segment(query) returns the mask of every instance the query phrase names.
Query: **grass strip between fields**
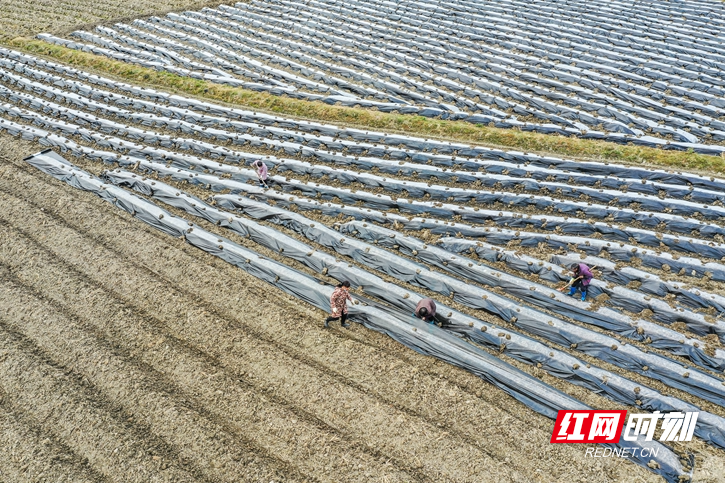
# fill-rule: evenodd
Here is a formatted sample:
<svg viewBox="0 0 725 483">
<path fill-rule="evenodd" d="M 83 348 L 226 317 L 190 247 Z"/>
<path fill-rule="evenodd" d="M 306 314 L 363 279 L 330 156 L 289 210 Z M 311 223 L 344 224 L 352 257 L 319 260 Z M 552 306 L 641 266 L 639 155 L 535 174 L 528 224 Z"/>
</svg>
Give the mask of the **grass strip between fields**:
<svg viewBox="0 0 725 483">
<path fill-rule="evenodd" d="M 686 169 L 725 174 L 725 157 L 710 156 L 680 151 L 671 151 L 554 135 L 525 132 L 514 129 L 502 129 L 459 121 L 449 121 L 414 115 L 384 113 L 368 109 L 333 106 L 320 102 L 305 101 L 223 85 L 129 64 L 104 57 L 29 38 L 16 38 L 6 43 L 11 47 L 35 55 L 51 59 L 85 70 L 115 78 L 137 85 L 151 87 L 235 106 L 320 122 L 455 141 L 579 159 L 589 159 L 651 165 L 673 169 Z"/>
</svg>

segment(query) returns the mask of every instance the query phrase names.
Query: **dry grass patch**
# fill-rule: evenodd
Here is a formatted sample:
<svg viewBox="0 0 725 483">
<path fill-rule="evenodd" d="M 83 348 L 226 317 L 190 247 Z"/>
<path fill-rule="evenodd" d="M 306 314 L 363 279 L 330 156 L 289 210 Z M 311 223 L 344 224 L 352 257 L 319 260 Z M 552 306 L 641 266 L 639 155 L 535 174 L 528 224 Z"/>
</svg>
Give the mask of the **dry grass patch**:
<svg viewBox="0 0 725 483">
<path fill-rule="evenodd" d="M 134 65 L 29 38 L 17 38 L 7 43 L 12 47 L 33 54 L 138 85 L 145 85 L 226 104 L 321 122 L 469 143 L 478 144 L 579 159 L 625 162 L 631 164 L 657 166 L 677 170 L 694 170 L 712 174 L 725 174 L 725 157 L 708 156 L 691 152 L 671 151 L 553 135 L 549 135 L 488 127 L 480 124 L 427 118 L 422 116 L 385 113 L 367 109 L 333 106 L 320 102 L 308 102 L 180 76 Z"/>
</svg>

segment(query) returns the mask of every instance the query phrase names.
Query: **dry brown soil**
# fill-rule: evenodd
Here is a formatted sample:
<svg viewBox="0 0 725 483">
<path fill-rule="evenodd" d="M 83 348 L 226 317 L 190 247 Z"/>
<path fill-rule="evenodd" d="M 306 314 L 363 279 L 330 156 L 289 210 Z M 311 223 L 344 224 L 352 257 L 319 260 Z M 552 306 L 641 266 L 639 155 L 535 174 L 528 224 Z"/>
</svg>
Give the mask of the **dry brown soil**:
<svg viewBox="0 0 725 483">
<path fill-rule="evenodd" d="M 216 6 L 222 3 L 235 3 L 216 0 L 52 0 L 1 0 L 0 5 L 0 41 L 22 36 L 30 37 L 42 32 L 63 34 L 77 29 L 90 28 L 101 23 L 107 24 L 150 15 L 160 15 L 166 12 L 177 10 L 196 10 L 206 6 Z"/>
</svg>

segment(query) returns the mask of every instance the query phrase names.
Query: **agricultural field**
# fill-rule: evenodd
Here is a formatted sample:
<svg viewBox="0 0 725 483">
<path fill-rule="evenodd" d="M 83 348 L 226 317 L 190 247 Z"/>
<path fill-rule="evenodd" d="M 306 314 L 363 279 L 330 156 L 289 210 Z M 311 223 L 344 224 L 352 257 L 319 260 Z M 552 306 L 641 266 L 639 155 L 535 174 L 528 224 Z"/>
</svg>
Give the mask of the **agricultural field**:
<svg viewBox="0 0 725 483">
<path fill-rule="evenodd" d="M 163 2 L 148 7 L 97 0 L 23 9 L 11 1 L 0 8 L 6 47 L 0 47 L 0 444 L 0 481 L 76 481 L 584 482 L 725 481 L 725 177 L 718 173 L 519 151 L 437 136 L 381 130 L 265 111 L 153 86 L 17 49 L 10 37 L 34 35 L 66 56 L 78 51 L 132 64 L 149 79 L 160 73 L 318 106 L 529 131 L 692 151 L 718 165 L 721 153 L 719 80 L 723 71 L 716 61 L 725 7 L 715 2 L 659 2 L 656 10 L 609 2 L 542 3 L 539 14 L 558 19 L 563 48 L 523 2 L 263 2 L 229 5 L 207 2 Z M 585 408 L 700 412 L 692 441 L 632 443 L 659 450 L 653 458 L 585 458 L 582 446 L 549 443 L 557 410 Z M 352 328 L 322 328 L 333 286 L 343 279 L 353 283 Z M 566 268 L 579 260 L 597 269 L 586 301 L 555 290 L 569 279 Z M 440 307 L 437 325 L 418 323 L 409 315 L 422 297 L 434 298 Z M 609 28 L 613 46 L 596 66 L 564 62 L 559 56 L 588 61 Z M 268 165 L 270 188 L 259 186 L 252 162 Z M 650 60 L 631 70 L 624 60 L 634 51 Z M 588 44 L 573 30 L 572 17 L 593 34 Z M 629 16 L 613 23 L 612 5 L 628 8 Z M 490 69 L 471 60 L 473 48 Z"/>
<path fill-rule="evenodd" d="M 333 101 L 345 105 L 374 107 L 379 109 L 464 120 L 472 123 L 649 146 L 671 146 L 711 154 L 722 154 L 725 135 L 725 81 L 722 77 L 723 50 L 722 23 L 725 18 L 721 1 L 679 2 L 658 1 L 643 9 L 637 3 L 572 1 L 560 9 L 560 2 L 526 2 L 422 1 L 410 2 L 314 0 L 305 3 L 292 0 L 261 0 L 114 24 L 91 30 L 77 30 L 62 38 L 49 34 L 40 37 L 47 41 L 133 63 L 246 87 L 261 86 L 292 96 Z"/>
</svg>

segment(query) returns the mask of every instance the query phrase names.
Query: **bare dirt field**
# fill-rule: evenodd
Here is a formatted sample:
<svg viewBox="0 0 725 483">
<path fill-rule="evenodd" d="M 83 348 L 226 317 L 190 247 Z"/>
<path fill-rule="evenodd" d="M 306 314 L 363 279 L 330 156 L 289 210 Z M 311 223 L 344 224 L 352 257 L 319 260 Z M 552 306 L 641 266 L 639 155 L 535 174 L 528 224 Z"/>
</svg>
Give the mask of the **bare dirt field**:
<svg viewBox="0 0 725 483">
<path fill-rule="evenodd" d="M 220 1 L 198 0 L 160 0 L 149 2 L 135 0 L 121 1 L 97 0 L 44 0 L 29 2 L 21 0 L 4 0 L 0 6 L 0 41 L 22 36 L 32 36 L 41 32 L 61 33 L 87 25 L 119 21 L 140 16 L 156 14 L 183 9 L 196 9 L 206 6 L 218 5 Z"/>
</svg>

